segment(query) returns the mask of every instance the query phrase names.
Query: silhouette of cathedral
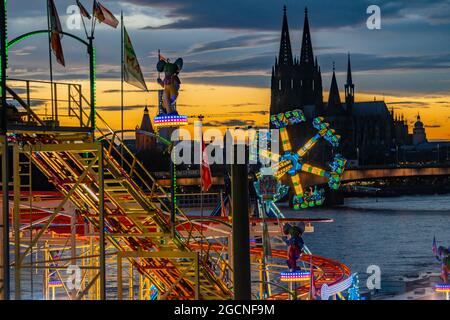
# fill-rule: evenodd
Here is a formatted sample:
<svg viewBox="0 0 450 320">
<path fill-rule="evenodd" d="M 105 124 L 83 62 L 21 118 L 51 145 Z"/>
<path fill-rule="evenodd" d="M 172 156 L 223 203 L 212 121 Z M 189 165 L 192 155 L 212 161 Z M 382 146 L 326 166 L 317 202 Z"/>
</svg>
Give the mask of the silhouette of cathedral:
<svg viewBox="0 0 450 320">
<path fill-rule="evenodd" d="M 384 101 L 355 102 L 355 85 L 353 81 L 350 54 L 348 56 L 347 80 L 344 88 L 346 101 L 342 102 L 333 63 L 333 72 L 328 102 L 324 102 L 323 96 L 322 75 L 318 60 L 314 55 L 307 7 L 305 13 L 300 58 L 293 55 L 290 38 L 286 7 L 284 6 L 282 28 L 279 54 L 272 69 L 271 88 L 271 103 L 270 114 L 272 115 L 300 108 L 305 114 L 307 121 L 305 125 L 288 128 L 294 149 L 301 147 L 314 133 L 310 119 L 319 116 L 323 117 L 342 138 L 339 152 L 343 153 L 347 159 L 356 160 L 361 164 L 367 164 L 386 163 L 397 146 L 411 144 L 411 137 L 408 133 L 408 125 L 403 116 L 399 117 L 389 110 Z M 326 146 L 320 145 L 321 151 L 312 160 L 321 161 L 324 157 Z"/>
</svg>

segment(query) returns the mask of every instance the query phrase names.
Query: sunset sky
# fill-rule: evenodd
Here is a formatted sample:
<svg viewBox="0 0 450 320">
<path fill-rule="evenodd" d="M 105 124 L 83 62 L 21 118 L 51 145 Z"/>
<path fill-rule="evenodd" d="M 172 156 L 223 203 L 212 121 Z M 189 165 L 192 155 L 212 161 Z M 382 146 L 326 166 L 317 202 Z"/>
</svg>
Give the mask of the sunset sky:
<svg viewBox="0 0 450 320">
<path fill-rule="evenodd" d="M 377 1 L 353 0 L 312 0 L 308 1 L 288 0 L 191 0 L 105 0 L 99 1 L 119 17 L 122 9 L 125 23 L 132 40 L 149 87 L 155 89 L 157 50 L 173 60 L 179 57 L 184 57 L 185 67 L 180 75 L 183 83 L 178 104 L 180 114 L 194 115 L 206 114 L 205 123 L 223 128 L 249 125 L 262 126 L 267 124 L 270 101 L 270 75 L 279 47 L 283 4 L 287 5 L 292 44 L 295 55 L 299 55 L 304 7 L 308 5 L 314 51 L 322 68 L 325 100 L 329 89 L 333 61 L 335 61 L 339 86 L 343 95 L 347 58 L 347 52 L 351 53 L 357 101 L 385 99 L 389 107 L 404 115 L 411 125 L 419 111 L 430 139 L 450 139 L 450 0 Z M 96 40 L 98 67 L 98 109 L 114 127 L 119 128 L 120 80 L 120 30 L 101 25 L 96 28 Z M 9 54 L 9 76 L 13 78 L 49 79 L 48 48 L 45 37 L 41 36 L 26 41 L 13 48 Z M 8 28 L 9 40 L 28 31 L 46 28 L 46 0 L 8 0 Z M 55 78 L 59 81 L 81 82 L 87 88 L 88 70 L 86 50 L 65 36 L 63 43 L 67 67 L 54 66 Z M 132 129 L 140 122 L 143 106 L 148 103 L 153 116 L 156 112 L 157 97 L 155 92 L 144 93 L 126 84 L 126 127 Z M 373 3 L 381 7 L 382 30 L 370 30 L 366 27 L 367 7 Z M 68 30 L 66 23 L 68 6 L 75 4 L 75 0 L 55 0 L 65 31 L 84 37 L 84 30 Z M 92 0 L 80 0 L 90 11 Z"/>
</svg>

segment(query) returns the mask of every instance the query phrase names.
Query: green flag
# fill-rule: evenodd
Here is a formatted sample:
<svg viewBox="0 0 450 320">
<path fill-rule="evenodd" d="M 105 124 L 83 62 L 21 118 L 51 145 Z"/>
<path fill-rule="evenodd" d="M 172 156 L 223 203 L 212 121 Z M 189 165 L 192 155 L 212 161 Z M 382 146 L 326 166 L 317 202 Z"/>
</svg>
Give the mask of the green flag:
<svg viewBox="0 0 450 320">
<path fill-rule="evenodd" d="M 142 73 L 138 60 L 133 47 L 129 36 L 127 32 L 125 26 L 124 28 L 124 78 L 125 82 L 144 90 L 148 91 L 143 74 Z"/>
</svg>

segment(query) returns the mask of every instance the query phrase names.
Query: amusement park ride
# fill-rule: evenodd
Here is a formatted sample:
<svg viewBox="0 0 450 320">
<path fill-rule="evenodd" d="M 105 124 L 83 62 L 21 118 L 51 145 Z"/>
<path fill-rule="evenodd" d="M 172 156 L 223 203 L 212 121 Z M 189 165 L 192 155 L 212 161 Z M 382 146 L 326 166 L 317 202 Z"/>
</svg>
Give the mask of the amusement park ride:
<svg viewBox="0 0 450 320">
<path fill-rule="evenodd" d="M 271 117 L 271 122 L 274 127 L 278 129 L 284 153 L 281 155 L 273 153 L 267 150 L 261 150 L 261 156 L 269 158 L 277 163 L 272 168 L 275 178 L 280 179 L 287 174 L 291 177 L 291 181 L 294 189 L 295 194 L 293 200 L 294 209 L 302 209 L 322 205 L 325 199 L 323 189 L 318 190 L 317 188 L 308 192 L 304 190 L 301 183 L 300 172 L 316 175 L 327 178 L 329 187 L 334 190 L 338 189 L 345 167 L 346 161 L 340 154 L 336 154 L 333 160 L 329 165 L 330 171 L 315 167 L 305 162 L 304 158 L 307 154 L 317 143 L 322 138 L 331 144 L 332 148 L 339 146 L 339 136 L 335 135 L 334 130 L 330 129 L 328 123 L 324 123 L 322 118 L 318 117 L 313 119 L 313 126 L 319 132 L 296 152 L 293 152 L 289 137 L 286 128 L 289 125 L 300 125 L 307 121 L 301 109 L 275 115 Z M 256 177 L 261 178 L 266 170 L 264 167 Z"/>
<path fill-rule="evenodd" d="M 86 41 L 68 33 L 69 37 L 86 45 L 90 56 L 91 76 L 90 98 L 86 98 L 82 86 L 77 84 L 14 79 L 6 77 L 6 52 L 31 36 L 47 35 L 50 31 L 44 30 L 27 34 L 3 43 L 2 66 L 2 117 L 4 121 L 2 146 L 3 180 L 2 297 L 7 300 L 12 293 L 15 299 L 84 299 L 232 299 L 234 294 L 231 241 L 231 217 L 214 217 L 200 218 L 187 215 L 176 205 L 176 175 L 170 190 L 163 188 L 121 139 L 120 132 L 113 130 L 95 108 L 95 48 L 91 37 Z M 287 250 L 282 238 L 282 226 L 286 223 L 304 224 L 308 227 L 317 222 L 330 222 L 330 219 L 285 218 L 277 208 L 278 214 L 270 218 L 263 209 L 260 217 L 250 220 L 251 270 L 260 277 L 252 282 L 252 296 L 256 299 L 300 299 L 357 298 L 349 290 L 357 291 L 357 277 L 342 263 L 312 254 L 305 246 L 298 260 L 301 266 L 289 276 L 286 264 Z M 323 190 L 303 191 L 298 173 L 302 171 L 327 177 L 331 188 L 336 189 L 346 161 L 336 154 L 328 172 L 303 162 L 304 156 L 321 137 L 336 147 L 339 139 L 322 119 L 316 118 L 313 123 L 318 132 L 305 146 L 296 152 L 292 151 L 285 128 L 289 125 L 298 125 L 306 120 L 300 110 L 274 117 L 272 121 L 280 130 L 284 154 L 276 155 L 266 151 L 261 153 L 279 162 L 270 183 L 264 182 L 263 174 L 258 176 L 262 208 L 275 208 L 273 204 L 288 189 L 278 180 L 285 174 L 290 175 L 294 186 L 296 209 L 321 205 L 324 199 Z M 187 124 L 187 117 L 178 115 L 175 109 L 179 86 L 176 79 L 183 63 L 179 58 L 174 64 L 160 60 L 157 71 L 165 73 L 166 79 L 157 81 L 164 87 L 159 96 L 165 112 L 155 118 L 155 126 L 172 128 Z M 52 111 L 44 120 L 34 108 L 34 90 L 39 87 L 53 90 Z M 33 178 L 37 171 L 41 172 L 57 191 L 41 192 L 33 191 Z M 3 38 L 6 34 L 6 11 L 2 0 L 2 8 Z M 8 176 L 8 155 L 12 160 L 12 174 Z M 289 288 L 282 285 L 287 278 L 291 284 Z M 10 277 L 9 269 L 15 270 Z"/>
</svg>

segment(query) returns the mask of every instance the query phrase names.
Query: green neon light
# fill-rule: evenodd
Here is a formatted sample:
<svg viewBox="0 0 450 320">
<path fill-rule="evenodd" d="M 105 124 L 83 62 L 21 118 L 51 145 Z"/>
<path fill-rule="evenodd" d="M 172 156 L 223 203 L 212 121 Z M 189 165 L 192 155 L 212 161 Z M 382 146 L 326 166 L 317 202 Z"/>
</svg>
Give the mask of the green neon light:
<svg viewBox="0 0 450 320">
<path fill-rule="evenodd" d="M 175 148 L 176 148 L 174 144 L 173 151 L 173 160 L 172 158 L 173 164 L 173 177 L 174 175 L 173 183 L 173 187 L 172 185 L 174 192 L 174 202 L 175 208 L 177 205 L 177 198 L 176 194 L 177 188 L 177 184 L 176 167 L 175 159 L 176 153 Z"/>
<path fill-rule="evenodd" d="M 8 48 L 10 48 L 15 45 L 33 36 L 41 34 L 47 34 L 51 31 L 47 30 L 36 30 L 38 31 L 33 31 L 22 35 L 8 42 Z M 62 34 L 72 38 L 80 42 L 86 46 L 90 45 L 85 41 L 77 36 L 74 35 L 66 32 L 62 32 Z"/>
<path fill-rule="evenodd" d="M 7 43 L 7 49 L 8 49 L 17 44 L 33 36 L 41 34 L 48 34 L 51 30 L 38 30 L 27 33 L 15 38 Z M 96 50 L 94 46 L 92 46 L 92 54 L 93 76 L 93 84 L 92 86 L 93 94 L 92 100 L 93 108 L 95 111 L 96 101 Z M 77 36 L 66 32 L 62 32 L 62 34 L 72 38 L 83 44 L 89 48 L 90 44 L 84 40 Z M 95 113 L 94 111 L 91 118 L 92 120 L 92 127 L 95 128 Z"/>
</svg>

